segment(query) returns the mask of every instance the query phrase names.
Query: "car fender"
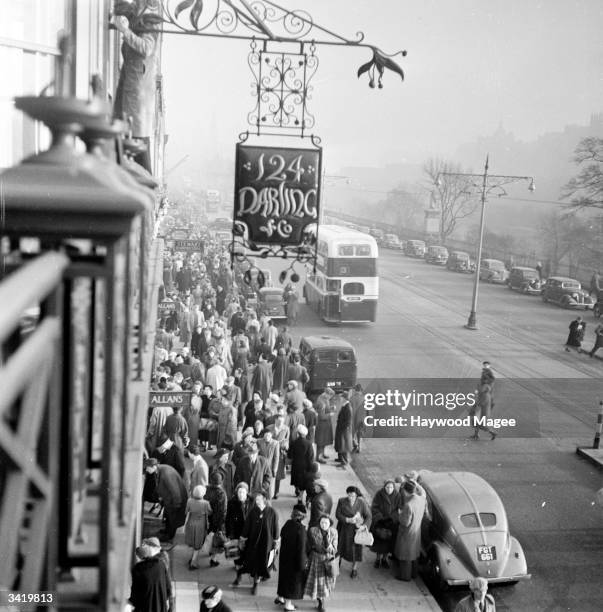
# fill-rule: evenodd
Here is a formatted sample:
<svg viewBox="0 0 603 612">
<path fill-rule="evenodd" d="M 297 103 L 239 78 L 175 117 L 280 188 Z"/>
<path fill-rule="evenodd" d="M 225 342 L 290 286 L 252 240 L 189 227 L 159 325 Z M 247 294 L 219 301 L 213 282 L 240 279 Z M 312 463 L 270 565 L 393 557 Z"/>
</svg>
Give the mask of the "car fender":
<svg viewBox="0 0 603 612">
<path fill-rule="evenodd" d="M 525 576 L 528 572 L 527 567 L 527 561 L 524 554 L 522 546 L 516 538 L 510 535 L 509 542 L 509 553 L 503 574 L 504 577 L 509 577 L 509 579 L 513 579 L 513 577 Z"/>
<path fill-rule="evenodd" d="M 427 553 L 427 557 L 432 560 L 437 562 L 439 569 L 439 577 L 443 582 L 456 581 L 468 581 L 474 577 L 474 573 L 467 568 L 458 558 L 452 549 L 446 544 L 440 541 L 433 541 Z"/>
</svg>

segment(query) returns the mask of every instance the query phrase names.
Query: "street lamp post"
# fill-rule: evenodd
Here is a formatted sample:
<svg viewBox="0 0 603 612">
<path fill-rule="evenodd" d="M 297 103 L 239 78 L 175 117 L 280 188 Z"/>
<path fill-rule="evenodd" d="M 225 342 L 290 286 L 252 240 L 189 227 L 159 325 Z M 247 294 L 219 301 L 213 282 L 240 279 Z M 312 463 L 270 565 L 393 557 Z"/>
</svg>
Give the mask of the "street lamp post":
<svg viewBox="0 0 603 612">
<path fill-rule="evenodd" d="M 465 326 L 468 330 L 478 330 L 477 319 L 477 307 L 479 287 L 479 281 L 481 262 L 485 221 L 485 212 L 487 197 L 489 193 L 496 189 L 500 189 L 499 197 L 506 194 L 502 186 L 527 179 L 530 183 L 528 188 L 532 193 L 535 189 L 534 177 L 528 176 L 494 175 L 488 175 L 489 163 L 489 156 L 487 154 L 483 174 L 460 173 L 444 172 L 439 173 L 436 178 L 436 186 L 441 186 L 441 176 L 460 177 L 464 177 L 470 182 L 470 186 L 477 187 L 481 187 L 481 203 L 479 233 L 478 245 L 476 257 L 476 264 L 471 309 L 468 320 Z M 473 182 L 478 180 L 482 182 Z"/>
</svg>

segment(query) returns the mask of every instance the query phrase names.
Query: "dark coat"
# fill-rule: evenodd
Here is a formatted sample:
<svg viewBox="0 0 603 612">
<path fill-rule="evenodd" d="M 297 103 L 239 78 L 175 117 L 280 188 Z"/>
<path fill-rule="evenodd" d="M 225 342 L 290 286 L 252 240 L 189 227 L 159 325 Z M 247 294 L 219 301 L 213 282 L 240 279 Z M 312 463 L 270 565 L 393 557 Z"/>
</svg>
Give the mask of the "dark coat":
<svg viewBox="0 0 603 612">
<path fill-rule="evenodd" d="M 131 592 L 129 600 L 134 607 L 135 612 L 167 612 L 168 608 L 168 601 L 171 596 L 171 582 L 169 578 L 167 569 L 163 561 L 157 556 L 137 562 L 132 569 L 132 581 Z"/>
<path fill-rule="evenodd" d="M 313 495 L 310 508 L 310 516 L 309 527 L 318 526 L 320 518 L 323 514 L 330 515 L 333 507 L 333 500 L 330 494 L 326 491 Z"/>
<path fill-rule="evenodd" d="M 286 522 L 281 531 L 280 561 L 279 566 L 277 593 L 280 597 L 287 599 L 302 599 L 304 587 L 304 570 L 307 562 L 306 545 L 306 530 L 303 524 L 298 520 L 291 519 Z"/>
<path fill-rule="evenodd" d="M 244 482 L 248 484 L 250 493 L 258 491 L 263 491 L 267 496 L 269 493 L 271 476 L 271 470 L 265 457 L 258 454 L 254 465 L 249 454 L 241 459 L 236 469 L 235 478 L 236 483 Z"/>
<path fill-rule="evenodd" d="M 298 437 L 291 443 L 289 452 L 291 461 L 291 485 L 299 489 L 304 489 L 306 484 L 306 478 L 314 459 L 314 451 L 311 442 L 305 438 Z"/>
<path fill-rule="evenodd" d="M 209 516 L 208 527 L 208 531 L 213 532 L 225 531 L 225 525 L 227 506 L 226 495 L 222 486 L 216 485 L 209 485 L 206 492 L 204 499 L 210 503 L 212 513 Z"/>
<path fill-rule="evenodd" d="M 182 479 L 185 475 L 185 469 L 183 452 L 175 445 L 163 452 L 161 452 L 156 448 L 152 453 L 150 458 L 156 458 L 160 464 L 167 465 L 175 469 Z"/>
<path fill-rule="evenodd" d="M 417 559 L 421 551 L 421 526 L 426 507 L 426 497 L 424 493 L 414 493 L 408 497 L 399 514 L 399 524 L 394 552 L 396 559 L 404 561 L 413 561 Z"/>
<path fill-rule="evenodd" d="M 188 498 L 188 494 L 183 480 L 175 469 L 168 465 L 159 464 L 158 466 L 156 491 L 158 496 L 163 500 L 163 505 L 182 508 L 182 524 L 184 524 L 184 516 L 186 505 Z"/>
<path fill-rule="evenodd" d="M 582 321 L 575 320 L 570 323 L 569 328 L 569 334 L 566 343 L 567 346 L 571 346 L 573 347 L 580 348 L 583 340 L 586 326 L 586 322 Z"/>
<path fill-rule="evenodd" d="M 210 474 L 215 471 L 220 472 L 223 478 L 222 485 L 226 494 L 227 499 L 230 499 L 234 492 L 234 486 L 237 484 L 234 479 L 235 471 L 235 467 L 233 463 L 228 461 L 223 465 L 216 463 L 210 469 Z"/>
<path fill-rule="evenodd" d="M 275 547 L 275 543 L 279 536 L 278 516 L 272 507 L 266 506 L 262 512 L 255 504 L 246 519 L 241 536 L 245 542 L 243 554 L 243 573 L 247 573 L 254 577 L 269 578 L 268 564 L 270 551 Z"/>
<path fill-rule="evenodd" d="M 252 392 L 258 392 L 264 401 L 267 400 L 272 388 L 272 370 L 270 364 L 264 361 L 260 361 L 257 365 L 253 373 L 251 384 Z"/>
<path fill-rule="evenodd" d="M 288 381 L 287 372 L 289 365 L 289 361 L 286 355 L 278 355 L 272 364 L 273 376 L 273 391 L 279 392 L 284 389 Z"/>
<path fill-rule="evenodd" d="M 400 502 L 400 494 L 394 490 L 390 496 L 386 493 L 385 488 L 381 488 L 375 495 L 371 507 L 372 519 L 371 530 L 374 536 L 374 544 L 372 548 L 373 552 L 380 553 L 392 552 L 394 546 L 398 519 L 398 514 L 397 510 Z M 390 529 L 392 536 L 386 540 L 379 538 L 376 532 L 376 528 L 381 528 Z"/>
<path fill-rule="evenodd" d="M 228 500 L 226 515 L 226 534 L 229 539 L 238 539 L 241 535 L 247 517 L 254 504 L 252 498 L 248 497 L 246 501 L 242 503 L 235 495 Z"/>
<path fill-rule="evenodd" d="M 352 410 L 349 402 L 346 402 L 341 408 L 338 415 L 335 433 L 335 450 L 339 453 L 349 453 L 353 450 L 352 429 Z"/>
</svg>

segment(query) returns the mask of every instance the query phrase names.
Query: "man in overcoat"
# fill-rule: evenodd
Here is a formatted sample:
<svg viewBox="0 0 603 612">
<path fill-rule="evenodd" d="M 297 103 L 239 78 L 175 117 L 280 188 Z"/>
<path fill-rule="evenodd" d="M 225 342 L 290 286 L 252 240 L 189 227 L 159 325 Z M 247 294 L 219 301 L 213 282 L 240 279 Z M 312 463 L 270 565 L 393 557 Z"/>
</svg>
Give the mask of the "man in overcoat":
<svg viewBox="0 0 603 612">
<path fill-rule="evenodd" d="M 235 474 L 235 483 L 244 482 L 249 486 L 249 490 L 254 493 L 261 490 L 267 498 L 270 491 L 272 475 L 270 467 L 265 457 L 260 456 L 258 446 L 256 440 L 252 438 L 248 442 L 248 454 L 240 460 L 237 466 Z"/>
<path fill-rule="evenodd" d="M 426 497 L 424 493 L 418 490 L 416 482 L 412 480 L 407 480 L 402 488 L 405 503 L 398 509 L 398 520 L 399 524 L 394 551 L 394 555 L 398 562 L 397 578 L 400 580 L 409 581 L 417 575 L 417 560 L 421 551 L 421 526 L 426 507 Z"/>
<path fill-rule="evenodd" d="M 306 477 L 310 469 L 314 459 L 314 452 L 312 444 L 307 438 L 308 430 L 305 425 L 301 424 L 297 426 L 297 438 L 291 442 L 289 451 L 291 462 L 291 485 L 295 487 L 295 495 L 301 498 L 304 489 L 306 485 Z"/>
</svg>

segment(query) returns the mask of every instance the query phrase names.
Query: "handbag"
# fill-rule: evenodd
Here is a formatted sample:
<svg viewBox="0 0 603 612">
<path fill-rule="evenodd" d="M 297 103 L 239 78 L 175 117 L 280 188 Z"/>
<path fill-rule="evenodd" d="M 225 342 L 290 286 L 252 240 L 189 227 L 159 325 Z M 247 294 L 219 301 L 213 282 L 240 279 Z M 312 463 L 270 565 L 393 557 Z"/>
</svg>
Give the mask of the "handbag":
<svg viewBox="0 0 603 612">
<path fill-rule="evenodd" d="M 214 532 L 209 532 L 207 535 L 201 548 L 201 552 L 204 554 L 209 554 L 211 550 L 214 536 Z"/>
<path fill-rule="evenodd" d="M 326 559 L 324 562 L 324 570 L 327 577 L 331 578 L 335 578 L 339 575 L 340 571 L 340 560 L 339 555 L 337 555 L 330 559 Z"/>
<path fill-rule="evenodd" d="M 393 535 L 393 532 L 389 529 L 385 527 L 376 527 L 374 531 L 376 536 L 379 540 L 387 541 L 391 539 Z"/>
<path fill-rule="evenodd" d="M 227 539 L 222 531 L 219 531 L 214 534 L 212 542 L 212 549 L 215 550 L 223 549 Z"/>
<path fill-rule="evenodd" d="M 234 540 L 229 540 L 224 543 L 224 553 L 226 558 L 233 558 L 239 556 L 239 539 L 232 539 Z"/>
<path fill-rule="evenodd" d="M 354 537 L 354 543 L 358 545 L 372 546 L 374 542 L 374 538 L 365 525 L 356 530 Z"/>
</svg>

